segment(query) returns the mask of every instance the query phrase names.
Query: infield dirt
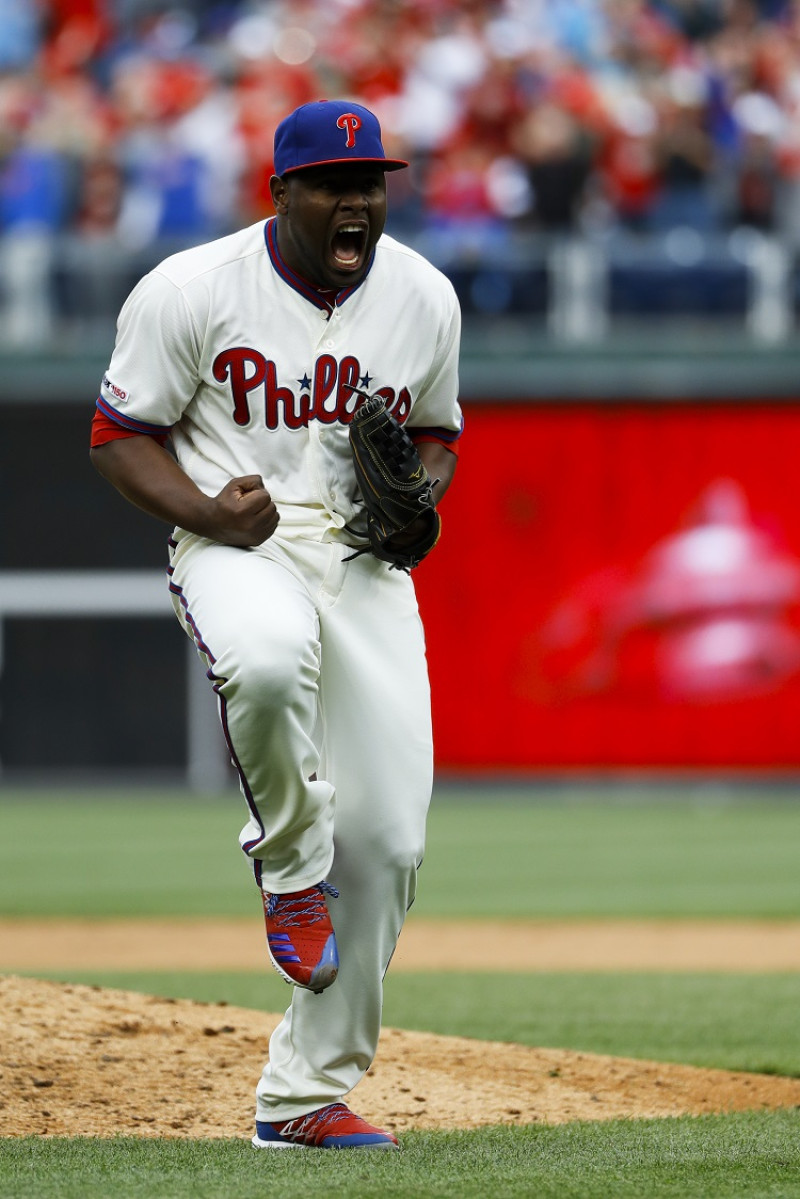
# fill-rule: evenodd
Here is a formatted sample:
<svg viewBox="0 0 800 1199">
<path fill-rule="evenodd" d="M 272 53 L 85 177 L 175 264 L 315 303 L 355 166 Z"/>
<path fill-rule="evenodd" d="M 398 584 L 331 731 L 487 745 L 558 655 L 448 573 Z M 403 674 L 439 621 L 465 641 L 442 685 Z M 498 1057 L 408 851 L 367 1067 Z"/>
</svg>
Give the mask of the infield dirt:
<svg viewBox="0 0 800 1199">
<path fill-rule="evenodd" d="M 0 1135 L 238 1137 L 250 1135 L 254 1088 L 278 1014 L 49 981 L 0 975 Z M 473 1128 L 489 1124 L 527 1124 L 799 1107 L 800 1080 L 409 1032 L 390 1028 L 384 1030 L 376 1062 L 353 1095 L 352 1104 L 365 1118 L 394 1130 Z M 792 923 L 675 923 L 521 924 L 446 925 L 411 921 L 404 933 L 393 969 L 477 968 L 465 947 L 491 928 L 505 969 L 641 969 L 798 970 L 798 926 Z M 264 968 L 262 940 L 252 921 L 203 922 L 203 936 L 187 936 L 187 922 L 0 922 L 0 969 L 63 969 Z"/>
<path fill-rule="evenodd" d="M 671 920 L 517 921 L 484 920 L 478 921 L 411 920 L 405 924 L 391 970 L 535 971 L 540 970 L 675 970 L 800 971 L 800 921 Z M 147 970 L 170 969 L 259 970 L 265 967 L 264 933 L 260 919 L 71 920 L 50 918 L 0 920 L 0 970 L 25 971 L 67 969 Z"/>
</svg>

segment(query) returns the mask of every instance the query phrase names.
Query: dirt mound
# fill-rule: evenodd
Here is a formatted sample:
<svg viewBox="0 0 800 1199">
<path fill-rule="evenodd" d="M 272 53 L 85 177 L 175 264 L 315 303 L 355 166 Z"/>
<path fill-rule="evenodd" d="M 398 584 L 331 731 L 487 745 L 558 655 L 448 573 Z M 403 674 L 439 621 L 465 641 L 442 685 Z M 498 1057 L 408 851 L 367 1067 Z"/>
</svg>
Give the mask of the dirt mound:
<svg viewBox="0 0 800 1199">
<path fill-rule="evenodd" d="M 129 992 L 6 976 L 0 978 L 0 1127 L 2 1135 L 212 1137 L 250 1136 L 255 1084 L 267 1051 L 267 1040 L 279 1017 L 224 1005 L 162 999 Z M 473 1128 L 491 1124 L 556 1123 L 624 1117 L 657 1117 L 800 1106 L 800 1080 L 723 1071 L 386 1029 L 373 1067 L 357 1089 L 352 1103 L 363 1116 L 392 1130 Z"/>
</svg>

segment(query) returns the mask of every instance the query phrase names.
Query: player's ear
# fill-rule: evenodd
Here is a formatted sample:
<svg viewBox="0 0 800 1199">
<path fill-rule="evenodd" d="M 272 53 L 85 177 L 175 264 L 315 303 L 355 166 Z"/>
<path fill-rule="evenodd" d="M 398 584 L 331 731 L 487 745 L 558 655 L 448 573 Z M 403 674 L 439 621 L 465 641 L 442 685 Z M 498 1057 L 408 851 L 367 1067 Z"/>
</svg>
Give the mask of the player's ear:
<svg viewBox="0 0 800 1199">
<path fill-rule="evenodd" d="M 287 212 L 288 204 L 288 184 L 282 177 L 273 175 L 270 180 L 270 189 L 273 205 L 277 214 L 283 215 Z"/>
</svg>

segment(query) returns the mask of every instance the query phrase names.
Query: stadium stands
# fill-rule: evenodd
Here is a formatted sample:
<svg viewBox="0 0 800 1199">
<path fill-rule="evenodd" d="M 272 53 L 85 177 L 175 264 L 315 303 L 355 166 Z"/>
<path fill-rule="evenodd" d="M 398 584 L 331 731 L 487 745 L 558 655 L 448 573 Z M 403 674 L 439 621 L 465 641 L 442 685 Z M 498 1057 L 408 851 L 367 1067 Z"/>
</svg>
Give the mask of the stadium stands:
<svg viewBox="0 0 800 1199">
<path fill-rule="evenodd" d="M 590 242 L 601 262 L 597 299 L 612 318 L 686 316 L 747 319 L 773 245 L 785 256 L 781 313 L 762 327 L 767 340 L 780 338 L 794 321 L 800 297 L 800 5 L 794 0 L 297 0 L 176 4 L 145 0 L 0 0 L 0 288 L 2 341 L 29 346 L 64 329 L 87 333 L 109 321 L 133 280 L 166 253 L 268 215 L 272 128 L 293 104 L 324 95 L 354 95 L 379 113 L 390 153 L 409 158 L 412 170 L 392 179 L 392 232 L 418 243 L 453 276 L 467 313 L 551 315 L 566 242 Z"/>
</svg>

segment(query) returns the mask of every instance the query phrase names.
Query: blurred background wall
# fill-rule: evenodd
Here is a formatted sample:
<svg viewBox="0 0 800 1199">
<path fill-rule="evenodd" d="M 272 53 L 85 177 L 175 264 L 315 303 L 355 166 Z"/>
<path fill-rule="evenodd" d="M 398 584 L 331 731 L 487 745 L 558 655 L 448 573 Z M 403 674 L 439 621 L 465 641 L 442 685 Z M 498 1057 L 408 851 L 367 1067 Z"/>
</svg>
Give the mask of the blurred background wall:
<svg viewBox="0 0 800 1199">
<path fill-rule="evenodd" d="M 429 638 L 439 769 L 443 773 L 671 771 L 797 773 L 800 762 L 800 517 L 794 495 L 800 409 L 800 4 L 787 0 L 315 0 L 177 5 L 140 0 L 0 0 L 0 768 L 3 779 L 123 771 L 184 777 L 199 787 L 227 778 L 203 675 L 172 618 L 162 579 L 167 530 L 128 507 L 88 467 L 88 428 L 120 305 L 137 279 L 168 253 L 269 216 L 272 130 L 293 105 L 322 96 L 353 95 L 379 113 L 389 153 L 410 159 L 411 169 L 390 176 L 390 232 L 420 249 L 453 279 L 465 314 L 462 388 L 466 425 L 459 479 L 443 510 L 445 537 L 416 575 Z"/>
</svg>

